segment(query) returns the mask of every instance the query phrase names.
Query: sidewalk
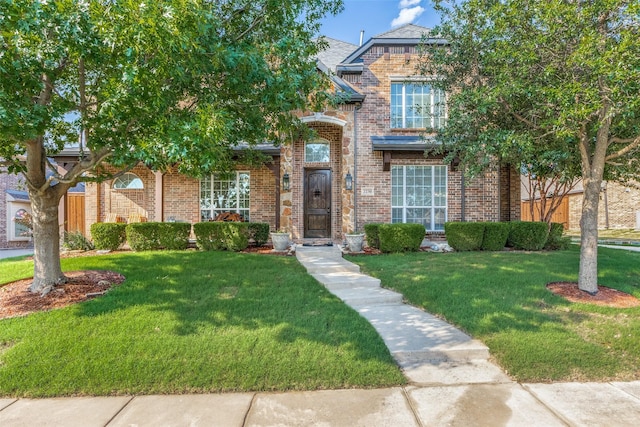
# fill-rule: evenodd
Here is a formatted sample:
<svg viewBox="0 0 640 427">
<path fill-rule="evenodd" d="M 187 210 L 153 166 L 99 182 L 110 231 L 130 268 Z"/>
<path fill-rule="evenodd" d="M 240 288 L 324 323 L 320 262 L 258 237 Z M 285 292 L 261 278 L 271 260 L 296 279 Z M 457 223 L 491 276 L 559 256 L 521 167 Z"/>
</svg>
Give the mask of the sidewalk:
<svg viewBox="0 0 640 427">
<path fill-rule="evenodd" d="M 0 259 L 16 257 L 26 255 L 32 255 L 33 253 L 33 249 L 0 249 Z"/>
<path fill-rule="evenodd" d="M 402 295 L 381 288 L 378 280 L 360 273 L 358 266 L 343 259 L 338 247 L 299 247 L 295 254 L 309 272 L 333 293 L 368 319 L 378 331 L 410 382 L 408 386 L 370 390 L 332 390 L 278 393 L 242 393 L 160 396 L 89 397 L 44 399 L 0 399 L 0 426 L 189 426 L 503 426 L 636 426 L 640 417 L 640 381 L 625 383 L 585 383 L 521 384 L 514 382 L 491 361 L 487 347 L 433 316 L 402 303 Z"/>
<path fill-rule="evenodd" d="M 540 426 L 637 426 L 640 415 L 640 382 L 603 384 L 589 383 L 537 384 L 486 384 L 421 387 L 414 386 L 369 390 L 338 390 L 280 393 L 242 393 L 191 395 L 57 398 L 53 399 L 0 399 L 0 423 L 3 427 L 32 426 L 96 427 L 135 426 L 218 426 L 226 427 L 267 426 Z"/>
</svg>

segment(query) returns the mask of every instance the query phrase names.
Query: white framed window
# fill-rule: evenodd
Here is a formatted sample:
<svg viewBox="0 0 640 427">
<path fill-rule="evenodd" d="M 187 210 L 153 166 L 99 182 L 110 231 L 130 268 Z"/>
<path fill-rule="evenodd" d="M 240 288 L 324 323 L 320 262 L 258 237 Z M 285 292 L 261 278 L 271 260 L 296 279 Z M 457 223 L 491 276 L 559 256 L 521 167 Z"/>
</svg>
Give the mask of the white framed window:
<svg viewBox="0 0 640 427">
<path fill-rule="evenodd" d="M 447 218 L 447 166 L 438 165 L 434 166 L 392 166 L 392 223 L 422 223 L 427 231 L 442 231 Z"/>
<path fill-rule="evenodd" d="M 28 227 L 15 220 L 20 220 L 24 218 L 28 215 L 30 215 L 30 205 L 28 201 L 18 200 L 13 197 L 9 194 L 7 194 L 6 228 L 8 241 L 29 241 L 32 236 L 32 230 Z"/>
<path fill-rule="evenodd" d="M 446 118 L 446 99 L 443 91 L 435 88 L 425 82 L 391 82 L 391 128 L 427 128 L 438 129 L 444 126 Z"/>
<path fill-rule="evenodd" d="M 132 173 L 126 173 L 116 178 L 115 178 L 112 185 L 114 189 L 143 189 L 144 185 L 142 181 L 136 174 Z"/>
<path fill-rule="evenodd" d="M 213 219 L 222 212 L 233 212 L 241 214 L 245 221 L 249 221 L 250 197 L 250 173 L 245 171 L 239 171 L 229 175 L 216 175 L 200 178 L 200 201 L 201 221 L 207 221 Z"/>
<path fill-rule="evenodd" d="M 305 162 L 315 162 L 326 163 L 330 161 L 330 145 L 329 141 L 322 139 L 318 139 L 320 140 L 309 141 L 305 143 Z"/>
</svg>

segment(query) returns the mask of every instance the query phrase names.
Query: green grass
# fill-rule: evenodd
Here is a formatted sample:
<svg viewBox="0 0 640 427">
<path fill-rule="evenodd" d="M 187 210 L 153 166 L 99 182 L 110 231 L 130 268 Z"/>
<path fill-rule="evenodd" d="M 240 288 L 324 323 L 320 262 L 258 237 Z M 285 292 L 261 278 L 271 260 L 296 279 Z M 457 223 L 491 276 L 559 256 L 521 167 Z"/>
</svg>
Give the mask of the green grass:
<svg viewBox="0 0 640 427">
<path fill-rule="evenodd" d="M 567 251 L 530 253 L 516 252 L 421 253 L 349 258 L 362 266 L 367 273 L 380 278 L 383 285 L 401 292 L 409 303 L 441 317 L 488 345 L 495 360 L 516 380 L 526 382 L 640 380 L 640 308 L 619 309 L 571 303 L 553 294 L 544 287 L 550 281 L 577 281 L 579 258 L 578 248 L 574 247 Z M 599 248 L 599 283 L 640 297 L 640 253 Z"/>
<path fill-rule="evenodd" d="M 294 258 L 217 252 L 151 252 L 62 259 L 63 270 L 99 269 L 119 271 L 127 277 L 126 281 L 100 298 L 63 309 L 0 321 L 0 395 L 36 397 L 75 395 L 147 394 L 274 390 L 300 390 L 363 387 L 380 387 L 403 384 L 405 380 L 379 336 L 369 324 L 310 277 Z M 32 261 L 2 261 L 2 283 L 32 275 Z"/>
<path fill-rule="evenodd" d="M 598 232 L 598 238 L 602 240 L 640 240 L 640 231 L 632 229 L 599 229 Z M 565 230 L 564 235 L 576 238 L 580 238 L 580 230 Z"/>
</svg>

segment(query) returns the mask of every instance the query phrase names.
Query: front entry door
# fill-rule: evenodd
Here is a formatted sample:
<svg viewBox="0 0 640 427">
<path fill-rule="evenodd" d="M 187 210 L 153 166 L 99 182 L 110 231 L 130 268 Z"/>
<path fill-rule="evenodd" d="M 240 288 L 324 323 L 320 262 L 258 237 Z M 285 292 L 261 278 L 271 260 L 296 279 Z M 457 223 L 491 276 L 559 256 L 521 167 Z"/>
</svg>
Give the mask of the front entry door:
<svg viewBox="0 0 640 427">
<path fill-rule="evenodd" d="M 311 238 L 329 238 L 331 235 L 331 170 L 305 170 L 305 183 L 304 236 Z"/>
</svg>

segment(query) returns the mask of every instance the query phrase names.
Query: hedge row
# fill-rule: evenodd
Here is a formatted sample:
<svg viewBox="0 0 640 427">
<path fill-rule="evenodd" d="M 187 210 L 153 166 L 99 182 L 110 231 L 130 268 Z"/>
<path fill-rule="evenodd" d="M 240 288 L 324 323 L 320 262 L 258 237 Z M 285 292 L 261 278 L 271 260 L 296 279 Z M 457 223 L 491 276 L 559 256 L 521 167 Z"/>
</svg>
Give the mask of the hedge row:
<svg viewBox="0 0 640 427">
<path fill-rule="evenodd" d="M 174 250 L 183 250 L 187 248 L 192 225 L 188 223 L 147 222 L 126 224 L 120 223 L 93 223 L 90 228 L 95 248 L 101 250 L 117 250 L 127 241 L 133 251 L 157 250 L 161 249 Z M 245 249 L 251 240 L 257 246 L 265 245 L 269 237 L 269 224 L 263 223 L 216 222 L 194 223 L 194 231 L 198 248 L 205 250 L 228 250 L 239 251 Z"/>
<path fill-rule="evenodd" d="M 191 229 L 191 224 L 186 223 L 145 222 L 147 223 L 136 223 L 128 224 L 126 228 L 126 234 L 127 240 L 132 250 L 136 251 L 157 250 L 163 249 L 172 250 L 183 250 L 187 248 L 189 241 L 189 236 Z"/>
<path fill-rule="evenodd" d="M 241 251 L 247 248 L 251 240 L 257 246 L 261 246 L 265 244 L 269 237 L 269 224 L 265 223 L 235 222 L 204 222 L 194 224 L 194 232 L 196 236 L 196 244 L 200 250 L 220 250 Z"/>
<path fill-rule="evenodd" d="M 445 222 L 445 232 L 448 244 L 457 251 L 474 251 L 479 250 L 498 251 L 507 246 L 522 250 L 561 249 L 567 247 L 568 239 L 562 237 L 563 229 L 562 224 L 552 224 L 550 232 L 547 223 L 518 221 L 519 222 Z"/>
<path fill-rule="evenodd" d="M 419 224 L 413 224 L 397 223 L 391 224 L 371 223 L 364 226 L 367 243 L 370 247 L 379 249 L 383 252 L 397 252 L 418 251 L 425 235 L 425 229 L 423 225 Z"/>
</svg>

